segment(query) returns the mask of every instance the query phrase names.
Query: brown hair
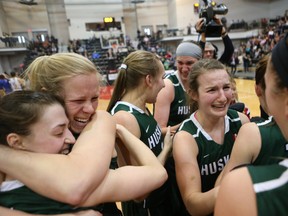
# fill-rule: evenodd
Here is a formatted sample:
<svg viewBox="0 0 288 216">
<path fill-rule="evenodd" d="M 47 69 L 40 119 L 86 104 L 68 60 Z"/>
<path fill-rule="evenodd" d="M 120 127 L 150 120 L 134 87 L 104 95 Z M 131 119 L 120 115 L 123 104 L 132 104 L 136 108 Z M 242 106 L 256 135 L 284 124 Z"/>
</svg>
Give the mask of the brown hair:
<svg viewBox="0 0 288 216">
<path fill-rule="evenodd" d="M 189 84 L 189 90 L 194 93 L 198 94 L 199 83 L 198 82 L 198 77 L 202 74 L 209 72 L 213 70 L 221 69 L 226 71 L 229 76 L 230 76 L 228 71 L 226 69 L 225 65 L 224 65 L 219 61 L 215 59 L 201 59 L 193 64 L 191 70 L 191 71 L 189 74 L 188 82 Z M 191 106 L 190 108 L 190 112 L 192 113 L 198 109 L 198 102 L 193 100 L 194 99 L 190 99 Z"/>
<path fill-rule="evenodd" d="M 158 56 L 150 52 L 141 50 L 138 50 L 131 53 L 125 58 L 121 67 L 120 68 L 117 79 L 115 81 L 113 93 L 106 111 L 111 111 L 117 101 L 121 99 L 125 93 L 132 89 L 136 88 L 139 84 L 141 79 L 147 75 L 151 75 L 152 77 L 156 77 L 159 72 L 161 68 L 161 62 Z"/>
<path fill-rule="evenodd" d="M 55 104 L 59 104 L 64 107 L 64 101 L 59 97 L 48 93 L 43 91 L 42 92 L 38 92 L 27 90 L 23 90 L 21 91 L 15 91 L 11 93 L 6 95 L 0 99 L 0 143 L 8 145 L 6 138 L 9 133 L 15 133 L 26 136 L 30 134 L 30 130 L 31 126 L 37 122 L 42 115 L 45 110 L 44 108 L 51 105 Z"/>
</svg>

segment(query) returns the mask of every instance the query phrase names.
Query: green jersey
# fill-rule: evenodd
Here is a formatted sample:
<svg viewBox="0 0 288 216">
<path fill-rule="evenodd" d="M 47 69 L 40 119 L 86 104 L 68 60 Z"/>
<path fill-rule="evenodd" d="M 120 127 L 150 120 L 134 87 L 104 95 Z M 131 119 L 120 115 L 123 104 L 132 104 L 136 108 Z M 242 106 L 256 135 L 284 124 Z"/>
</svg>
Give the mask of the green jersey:
<svg viewBox="0 0 288 216">
<path fill-rule="evenodd" d="M 78 208 L 64 203 L 53 200 L 38 194 L 33 191 L 27 187 L 17 180 L 7 181 L 3 182 L 0 188 L 1 193 L 0 198 L 0 206 L 22 211 L 33 214 L 48 214 L 46 215 L 55 214 L 61 214 L 75 212 L 83 210 L 92 209 L 102 212 L 104 206 L 100 205 L 93 207 Z M 121 213 L 117 214 L 121 216 Z M 103 215 L 109 215 L 108 213 Z M 116 213 L 112 215 L 117 215 Z"/>
<path fill-rule="evenodd" d="M 157 122 L 147 108 L 148 114 L 147 114 L 142 110 L 134 105 L 127 102 L 120 101 L 115 104 L 116 105 L 112 108 L 111 113 L 113 115 L 119 111 L 126 111 L 132 114 L 136 119 L 138 123 L 141 133 L 140 140 L 146 144 L 153 152 L 157 157 L 161 152 L 163 148 L 163 139 L 161 135 L 161 129 Z"/>
<path fill-rule="evenodd" d="M 119 111 L 126 111 L 132 114 L 136 119 L 138 123 L 141 132 L 140 139 L 143 142 L 149 147 L 156 156 L 160 154 L 163 148 L 164 143 L 163 138 L 161 135 L 161 129 L 157 122 L 147 108 L 148 113 L 146 113 L 141 109 L 132 104 L 128 103 L 129 102 L 118 101 L 112 109 L 111 112 L 112 115 Z M 168 185 L 167 181 L 163 186 L 158 189 L 151 192 L 149 196 L 142 202 L 137 203 L 133 201 L 122 202 L 122 210 L 124 216 L 149 216 L 147 215 L 156 216 L 169 216 L 169 209 L 170 205 L 167 203 L 166 196 Z"/>
<path fill-rule="evenodd" d="M 174 95 L 175 93 L 174 99 L 171 104 L 170 107 L 170 112 L 168 121 L 167 126 L 173 126 L 178 124 L 182 122 L 189 117 L 190 113 L 190 107 L 187 100 L 188 96 L 184 87 L 181 81 L 178 76 L 178 72 L 176 70 L 176 72 L 169 74 L 166 78 L 170 80 L 173 84 L 174 88 Z"/>
<path fill-rule="evenodd" d="M 259 128 L 260 133 L 261 137 L 261 148 L 259 154 L 256 159 L 252 164 L 255 165 L 260 165 L 273 164 L 277 163 L 284 158 L 288 158 L 288 144 L 281 132 L 280 129 L 271 116 L 269 119 L 264 122 L 256 124 Z"/>
<path fill-rule="evenodd" d="M 288 200 L 287 196 L 288 192 L 288 159 L 286 159 L 277 164 L 268 165 L 262 166 L 248 166 L 248 170 L 250 174 L 253 183 L 253 187 L 256 194 L 258 216 L 270 216 L 274 215 L 281 216 L 288 216 Z"/>
<path fill-rule="evenodd" d="M 242 124 L 239 116 L 237 111 L 232 110 L 228 110 L 227 114 L 225 117 L 225 133 L 224 140 L 223 144 L 219 144 L 214 141 L 210 136 L 202 127 L 195 117 L 195 112 L 191 115 L 189 119 L 185 120 L 180 127 L 178 131 L 186 131 L 191 134 L 194 138 L 198 146 L 199 152 L 197 157 L 199 168 L 201 175 L 202 192 L 205 192 L 213 188 L 216 180 L 218 176 L 225 166 L 229 159 L 235 139 Z"/>
</svg>

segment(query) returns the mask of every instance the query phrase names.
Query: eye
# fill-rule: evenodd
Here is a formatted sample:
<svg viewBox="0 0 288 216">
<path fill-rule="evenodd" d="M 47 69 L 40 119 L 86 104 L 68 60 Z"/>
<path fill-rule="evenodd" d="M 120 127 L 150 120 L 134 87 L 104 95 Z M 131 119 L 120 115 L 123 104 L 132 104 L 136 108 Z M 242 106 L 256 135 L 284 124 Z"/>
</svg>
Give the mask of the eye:
<svg viewBox="0 0 288 216">
<path fill-rule="evenodd" d="M 94 97 L 93 96 L 92 101 L 98 101 L 99 97 L 97 96 L 98 97 Z"/>
<path fill-rule="evenodd" d="M 222 89 L 226 90 L 230 90 L 232 88 L 229 86 L 224 86 L 224 88 Z M 236 92 L 236 89 L 235 90 Z"/>
<path fill-rule="evenodd" d="M 211 92 L 210 93 L 215 91 L 215 89 L 208 89 L 207 92 Z"/>
</svg>

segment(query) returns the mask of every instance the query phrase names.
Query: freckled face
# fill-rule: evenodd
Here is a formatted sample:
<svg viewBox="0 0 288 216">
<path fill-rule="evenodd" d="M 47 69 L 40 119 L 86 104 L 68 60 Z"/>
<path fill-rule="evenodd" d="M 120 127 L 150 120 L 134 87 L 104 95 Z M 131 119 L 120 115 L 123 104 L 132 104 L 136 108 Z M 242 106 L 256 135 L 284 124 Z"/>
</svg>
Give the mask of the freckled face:
<svg viewBox="0 0 288 216">
<path fill-rule="evenodd" d="M 221 117 L 226 115 L 231 101 L 232 95 L 230 80 L 229 76 L 225 70 L 213 70 L 200 75 L 198 78 L 199 87 L 198 90 L 198 95 L 196 99 L 198 101 L 199 109 L 205 113 L 205 115 L 216 116 Z"/>
</svg>

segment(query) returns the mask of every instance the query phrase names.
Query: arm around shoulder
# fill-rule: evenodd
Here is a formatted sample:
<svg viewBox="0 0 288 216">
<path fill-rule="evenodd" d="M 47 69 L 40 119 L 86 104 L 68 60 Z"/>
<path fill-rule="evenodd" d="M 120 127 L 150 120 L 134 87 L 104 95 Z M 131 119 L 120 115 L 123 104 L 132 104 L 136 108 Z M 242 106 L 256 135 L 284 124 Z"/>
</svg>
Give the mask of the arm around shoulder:
<svg viewBox="0 0 288 216">
<path fill-rule="evenodd" d="M 118 124 L 117 127 L 117 135 L 122 141 L 121 143 L 126 146 L 127 149 L 136 161 L 139 166 L 124 166 L 119 168 L 115 170 L 109 170 L 105 178 L 97 189 L 90 196 L 85 202 L 80 205 L 89 206 L 98 202 L 124 201 L 136 199 L 158 188 L 166 181 L 168 177 L 167 173 L 165 169 L 158 160 L 151 150 L 141 141 L 124 127 Z"/>
<path fill-rule="evenodd" d="M 0 147 L 0 156 L 3 152 L 3 157 L 0 157 L 0 169 L 4 172 L 13 176 L 22 182 L 37 193 L 55 200 L 71 204 L 76 205 L 86 199 L 102 181 L 106 175 L 108 170 L 114 148 L 116 131 L 116 125 L 110 114 L 104 111 L 97 111 L 90 122 L 83 131 L 75 144 L 71 153 L 67 155 L 53 154 L 45 154 L 28 152 L 9 149 L 4 149 Z M 62 186 L 65 181 L 65 187 Z"/>
</svg>

